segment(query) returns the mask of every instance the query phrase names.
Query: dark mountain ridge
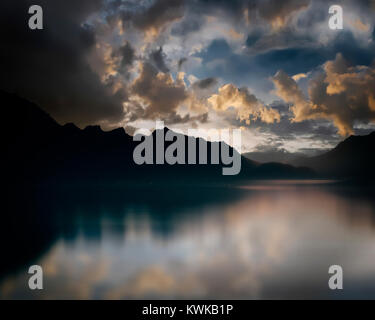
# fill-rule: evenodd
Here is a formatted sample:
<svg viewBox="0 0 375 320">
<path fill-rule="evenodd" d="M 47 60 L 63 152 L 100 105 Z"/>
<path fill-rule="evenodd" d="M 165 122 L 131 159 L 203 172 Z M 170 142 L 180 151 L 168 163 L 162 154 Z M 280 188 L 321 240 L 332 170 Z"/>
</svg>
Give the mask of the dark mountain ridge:
<svg viewBox="0 0 375 320">
<path fill-rule="evenodd" d="M 298 167 L 303 166 L 309 167 L 315 171 L 320 178 L 332 178 L 362 180 L 372 180 L 375 176 L 375 170 L 374 166 L 375 160 L 375 131 L 367 135 L 352 135 L 341 142 L 334 148 L 328 151 L 323 152 L 315 156 L 302 155 L 301 153 L 290 153 L 284 150 L 267 152 L 251 152 L 242 155 L 248 159 L 258 161 L 264 165 L 270 164 L 273 158 L 277 158 L 283 163 Z"/>
<path fill-rule="evenodd" d="M 369 180 L 375 177 L 375 171 L 374 167 L 375 161 L 375 131 L 367 135 L 359 136 L 353 135 L 341 142 L 333 149 L 321 155 L 307 158 L 301 158 L 293 161 L 292 164 L 297 166 L 303 164 L 315 170 L 320 176 L 340 178 L 357 178 Z"/>
<path fill-rule="evenodd" d="M 222 168 L 226 166 L 221 160 L 219 164 L 203 164 L 191 165 L 187 164 L 165 165 L 150 164 L 146 165 L 135 165 L 133 158 L 133 150 L 140 142 L 135 141 L 121 128 L 110 131 L 104 131 L 98 126 L 88 126 L 82 130 L 73 124 L 60 125 L 46 113 L 37 106 L 13 94 L 0 92 L 0 100 L 3 111 L 2 137 L 5 156 L 5 176 L 10 181 L 25 180 L 33 182 L 47 181 L 52 182 L 68 181 L 72 182 L 85 181 L 97 182 L 105 180 L 116 181 L 125 181 L 142 184 L 148 183 L 176 181 L 182 183 L 188 182 L 203 183 L 211 181 L 230 182 L 249 179 L 278 178 L 300 178 L 313 177 L 314 173 L 310 169 L 281 164 L 272 164 L 262 165 L 248 159 L 241 157 L 241 173 L 234 176 L 222 176 Z M 207 142 L 207 153 L 208 163 L 211 162 L 211 148 L 216 147 L 220 148 L 220 142 Z M 186 146 L 190 138 L 196 140 L 196 158 L 199 163 L 199 139 L 182 135 Z M 229 146 L 230 154 L 238 152 Z M 174 142 L 165 142 L 165 150 L 168 146 Z M 153 143 L 155 151 L 155 137 Z M 169 129 L 165 128 L 164 134 Z M 154 130 L 153 136 L 157 135 Z"/>
</svg>

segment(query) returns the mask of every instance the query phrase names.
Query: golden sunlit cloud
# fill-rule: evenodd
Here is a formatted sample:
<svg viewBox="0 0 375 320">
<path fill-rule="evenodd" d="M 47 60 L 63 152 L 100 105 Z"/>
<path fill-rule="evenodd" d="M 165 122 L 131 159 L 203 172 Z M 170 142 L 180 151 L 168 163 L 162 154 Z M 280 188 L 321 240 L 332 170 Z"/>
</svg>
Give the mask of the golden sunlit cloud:
<svg viewBox="0 0 375 320">
<path fill-rule="evenodd" d="M 235 108 L 237 112 L 237 116 L 241 121 L 245 121 L 248 125 L 251 120 L 259 119 L 264 122 L 268 123 L 279 122 L 280 120 L 280 115 L 276 109 L 265 107 L 258 99 L 245 88 L 238 88 L 231 84 L 227 84 L 219 88 L 218 94 L 212 95 L 208 100 L 208 101 L 216 111 L 224 111 L 231 107 Z"/>
<path fill-rule="evenodd" d="M 353 21 L 354 20 L 349 20 L 349 23 L 355 28 L 360 31 L 364 32 L 368 32 L 370 29 L 370 25 L 362 22 L 359 18 L 358 18 Z"/>
<path fill-rule="evenodd" d="M 326 62 L 323 66 L 323 72 L 317 75 L 310 81 L 309 88 L 309 98 L 305 97 L 302 91 L 298 86 L 295 80 L 282 71 L 280 71 L 272 78 L 276 88 L 275 93 L 285 101 L 289 103 L 293 103 L 291 110 L 294 116 L 292 120 L 298 122 L 310 119 L 327 119 L 332 120 L 340 135 L 345 136 L 353 133 L 354 121 L 375 122 L 375 117 L 374 106 L 375 68 L 364 66 L 350 66 L 341 54 L 337 54 L 335 60 Z"/>
<path fill-rule="evenodd" d="M 295 81 L 298 82 L 299 80 L 307 77 L 307 75 L 308 74 L 300 73 L 295 75 L 291 78 Z"/>
</svg>

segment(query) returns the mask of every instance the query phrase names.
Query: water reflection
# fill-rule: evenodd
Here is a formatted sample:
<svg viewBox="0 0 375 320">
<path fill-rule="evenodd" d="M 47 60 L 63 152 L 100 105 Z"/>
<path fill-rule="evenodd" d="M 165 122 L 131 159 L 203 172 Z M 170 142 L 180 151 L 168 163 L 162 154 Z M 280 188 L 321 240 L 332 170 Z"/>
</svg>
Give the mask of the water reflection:
<svg viewBox="0 0 375 320">
<path fill-rule="evenodd" d="M 65 192 L 52 195 L 48 192 L 38 194 L 35 204 L 36 214 L 44 217 L 45 232 L 51 235 L 35 257 L 20 264 L 16 272 L 6 273 L 0 285 L 0 298 L 23 298 L 40 299 L 63 298 L 77 299 L 172 298 L 232 298 L 236 299 L 267 298 L 375 298 L 375 203 L 363 191 L 329 186 L 268 182 L 252 184 L 242 189 L 220 188 L 200 190 L 183 189 L 175 190 L 143 190 L 139 192 L 119 190 L 103 190 L 99 193 Z M 45 290 L 33 292 L 27 288 L 27 267 L 31 262 L 43 266 Z M 344 270 L 344 291 L 332 291 L 328 289 L 328 267 L 334 264 L 340 264 Z M 34 241 L 28 237 L 29 245 Z"/>
</svg>

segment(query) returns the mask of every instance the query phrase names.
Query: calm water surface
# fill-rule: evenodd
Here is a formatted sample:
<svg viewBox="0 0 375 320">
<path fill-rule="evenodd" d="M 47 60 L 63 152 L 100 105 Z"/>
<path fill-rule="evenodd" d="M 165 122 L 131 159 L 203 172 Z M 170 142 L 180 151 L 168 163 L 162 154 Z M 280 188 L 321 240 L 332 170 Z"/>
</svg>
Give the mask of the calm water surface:
<svg viewBox="0 0 375 320">
<path fill-rule="evenodd" d="M 50 219 L 35 237 L 45 232 L 50 235 L 37 242 L 40 247 L 30 259 L 22 262 L 11 272 L 5 272 L 0 283 L 0 298 L 63 299 L 224 298 L 242 299 L 319 298 L 339 299 L 346 298 L 375 298 L 375 204 L 373 199 L 362 192 L 330 186 L 327 181 L 317 184 L 273 181 L 254 183 L 239 189 L 209 190 L 207 195 L 203 192 L 189 192 L 183 189 L 179 194 L 165 190 L 157 193 L 151 192 L 136 196 L 119 192 L 109 197 L 82 196 L 52 198 L 48 195 L 41 196 L 34 208 L 37 216 L 40 207 L 44 219 Z M 44 268 L 44 290 L 32 291 L 28 289 L 28 267 L 36 263 Z M 344 291 L 331 291 L 328 287 L 328 268 L 332 265 L 341 265 L 344 271 Z M 29 245 L 36 246 L 33 241 L 31 236 Z"/>
</svg>

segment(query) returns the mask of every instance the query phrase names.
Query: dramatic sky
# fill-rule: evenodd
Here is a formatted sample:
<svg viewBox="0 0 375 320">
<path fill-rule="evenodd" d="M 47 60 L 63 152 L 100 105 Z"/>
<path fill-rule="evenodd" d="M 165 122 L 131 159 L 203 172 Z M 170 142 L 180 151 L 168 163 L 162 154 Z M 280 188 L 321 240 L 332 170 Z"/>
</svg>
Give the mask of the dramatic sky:
<svg viewBox="0 0 375 320">
<path fill-rule="evenodd" d="M 1 62 L 0 89 L 15 92 L 37 103 L 60 123 L 72 122 L 81 127 L 97 123 L 107 130 L 122 125 L 130 134 L 137 128 L 153 128 L 156 119 L 161 119 L 171 128 L 242 128 L 243 151 L 271 151 L 284 149 L 293 152 L 311 152 L 331 147 L 350 134 L 365 134 L 375 129 L 375 0 L 340 1 L 312 0 L 117 0 L 46 0 L 28 1 L 1 0 L 0 7 Z M 340 4 L 344 11 L 344 30 L 331 30 L 328 26 L 328 7 L 333 4 Z M 44 9 L 44 29 L 31 31 L 28 27 L 28 7 L 35 3 Z"/>
</svg>

